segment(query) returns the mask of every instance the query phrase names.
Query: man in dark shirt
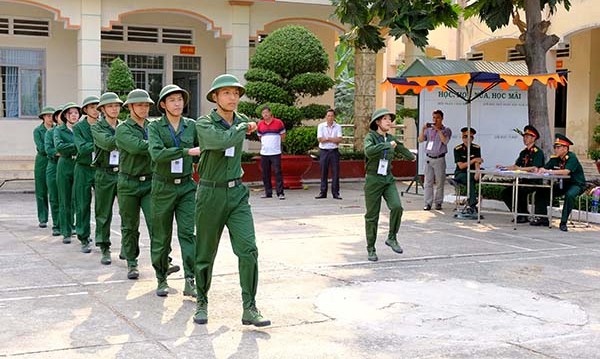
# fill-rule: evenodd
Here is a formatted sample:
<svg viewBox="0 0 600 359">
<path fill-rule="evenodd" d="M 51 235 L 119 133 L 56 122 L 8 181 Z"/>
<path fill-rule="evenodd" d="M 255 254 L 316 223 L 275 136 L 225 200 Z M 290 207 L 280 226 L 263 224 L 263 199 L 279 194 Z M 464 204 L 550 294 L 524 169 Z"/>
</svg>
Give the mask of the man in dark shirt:
<svg viewBox="0 0 600 359">
<path fill-rule="evenodd" d="M 480 173 L 479 175 L 480 166 L 483 161 L 481 157 L 481 149 L 479 145 L 472 143 L 476 130 L 472 128 L 463 127 L 461 130 L 463 143 L 454 148 L 454 157 L 456 165 L 454 176 L 454 180 L 456 183 L 466 185 L 467 183 L 467 167 L 470 166 L 469 196 L 468 200 L 469 210 L 473 213 L 477 212 L 477 194 L 475 188 L 475 182 L 479 180 Z M 470 143 L 470 157 L 468 160 L 468 153 L 467 151 Z"/>
</svg>

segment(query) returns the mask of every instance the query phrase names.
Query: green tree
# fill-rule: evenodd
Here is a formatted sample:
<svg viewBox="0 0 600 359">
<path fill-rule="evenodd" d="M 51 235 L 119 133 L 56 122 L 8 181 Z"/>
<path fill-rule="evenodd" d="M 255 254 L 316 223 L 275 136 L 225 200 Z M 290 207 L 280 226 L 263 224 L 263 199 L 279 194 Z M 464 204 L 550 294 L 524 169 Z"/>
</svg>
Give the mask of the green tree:
<svg viewBox="0 0 600 359">
<path fill-rule="evenodd" d="M 124 102 L 128 93 L 135 88 L 133 76 L 128 66 L 121 58 L 118 57 L 111 61 L 107 79 L 107 91 L 115 92 Z M 119 115 L 120 120 L 126 119 L 128 115 L 128 111 L 125 106 L 123 106 Z"/>
<path fill-rule="evenodd" d="M 335 14 L 341 22 L 350 26 L 350 31 L 343 36 L 341 40 L 348 40 L 355 48 L 355 57 L 354 140 L 354 146 L 356 150 L 362 150 L 364 138 L 368 130 L 368 123 L 375 106 L 376 79 L 375 74 L 375 53 L 385 46 L 385 37 L 390 36 L 396 39 L 405 36 L 421 49 L 427 45 L 429 32 L 441 25 L 452 27 L 457 27 L 460 7 L 449 0 L 331 0 L 336 7 Z"/>
<path fill-rule="evenodd" d="M 354 113 L 355 76 L 354 57 L 354 49 L 350 43 L 346 41 L 341 41 L 335 49 L 335 88 L 334 105 L 336 112 L 336 119 L 344 123 L 351 123 Z"/>
<path fill-rule="evenodd" d="M 555 35 L 548 35 L 547 32 L 550 26 L 550 21 L 542 19 L 542 11 L 548 9 L 551 16 L 555 13 L 560 4 L 568 11 L 571 5 L 569 0 L 477 0 L 465 9 L 467 17 L 475 15 L 493 31 L 509 25 L 510 21 L 519 28 L 521 35 L 519 39 L 522 43 L 516 46 L 516 50 L 523 54 L 530 74 L 540 74 L 547 73 L 546 55 L 549 49 L 559 42 L 559 37 Z M 548 114 L 547 93 L 546 87 L 540 83 L 536 82 L 528 89 L 528 101 L 529 123 L 538 129 L 541 135 L 540 144 L 543 150 L 547 154 L 551 153 L 552 141 Z M 526 22 L 520 19 L 519 10 L 525 10 Z"/>
</svg>

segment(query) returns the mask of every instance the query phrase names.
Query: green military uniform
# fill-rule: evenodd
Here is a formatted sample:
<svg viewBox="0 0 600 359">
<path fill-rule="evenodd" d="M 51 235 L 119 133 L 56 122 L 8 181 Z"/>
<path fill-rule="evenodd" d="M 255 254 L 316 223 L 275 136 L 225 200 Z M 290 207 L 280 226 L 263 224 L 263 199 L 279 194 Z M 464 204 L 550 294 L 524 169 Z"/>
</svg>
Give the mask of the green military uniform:
<svg viewBox="0 0 600 359">
<path fill-rule="evenodd" d="M 152 176 L 151 159 L 148 150 L 148 137 L 147 132 L 148 120 L 144 121 L 143 127 L 139 126 L 131 117 L 118 125 L 116 131 L 116 144 L 120 153 L 117 192 L 121 222 L 122 244 L 121 252 L 127 260 L 129 270 L 128 278 L 135 279 L 140 275 L 137 269 L 137 259 L 139 255 L 139 234 L 140 208 L 142 209 L 151 239 L 153 235 L 151 219 L 151 182 Z"/>
<path fill-rule="evenodd" d="M 101 249 L 102 255 L 101 263 L 107 265 L 112 263 L 110 256 L 110 249 L 111 245 L 110 236 L 110 230 L 113 214 L 113 207 L 117 194 L 117 188 L 119 165 L 118 157 L 114 151 L 118 151 L 116 144 L 116 129 L 102 116 L 91 128 L 93 138 L 95 147 L 95 158 L 92 165 L 96 168 L 95 179 L 95 218 L 96 222 L 95 239 L 95 245 Z M 107 92 L 102 95 L 98 104 L 100 108 L 106 104 L 115 102 L 120 104 L 122 102 L 115 93 Z M 111 153 L 113 153 L 113 158 L 111 162 Z"/>
<path fill-rule="evenodd" d="M 54 145 L 54 130 L 56 129 L 56 125 L 47 131 L 46 131 L 44 140 L 45 150 L 48 160 L 46 171 L 46 180 L 48 191 L 48 197 L 53 221 L 52 228 L 52 236 L 58 236 L 61 234 L 60 230 L 59 201 L 57 183 L 57 165 L 59 156 Z M 62 106 L 60 106 L 53 112 L 53 120 L 56 124 L 56 120 L 62 110 Z"/>
<path fill-rule="evenodd" d="M 459 169 L 458 162 L 464 162 L 469 163 L 472 158 L 481 158 L 481 149 L 479 145 L 471 143 L 470 160 L 467 159 L 467 146 L 463 144 L 457 145 L 454 149 L 454 160 L 457 165 L 454 174 L 454 180 L 459 183 L 466 185 L 467 183 L 467 168 L 463 169 Z M 475 165 L 472 163 L 471 168 L 469 186 L 469 192 L 468 205 L 473 209 L 477 203 L 477 193 L 475 189 Z"/>
<path fill-rule="evenodd" d="M 414 160 L 413 154 L 400 143 L 396 137 L 390 134 L 383 136 L 376 131 L 378 127 L 375 121 L 387 114 L 394 118 L 394 114 L 385 109 L 379 109 L 373 114 L 370 126 L 371 130 L 365 137 L 364 148 L 366 159 L 365 171 L 366 175 L 364 188 L 366 213 L 364 217 L 367 246 L 367 250 L 369 254 L 369 260 L 377 260 L 375 247 L 381 203 L 381 199 L 384 198 L 390 211 L 389 228 L 386 244 L 390 245 L 396 251 L 401 254 L 402 250 L 397 243 L 397 236 L 400 226 L 403 209 L 396 185 L 396 181 L 392 173 L 392 167 L 391 163 L 397 153 L 401 154 L 404 158 Z M 392 148 L 391 141 L 398 143 L 396 147 Z M 386 167 L 380 169 L 380 164 L 387 163 Z"/>
<path fill-rule="evenodd" d="M 73 194 L 74 169 L 77 150 L 74 141 L 74 136 L 72 130 L 66 125 L 65 112 L 71 108 L 75 108 L 80 111 L 79 107 L 73 103 L 69 103 L 64 106 L 60 115 L 64 122 L 64 124 L 57 127 L 54 131 L 54 143 L 57 151 L 60 155 L 57 166 L 57 185 L 59 197 L 59 212 L 61 233 L 63 236 L 63 243 L 71 243 L 70 238 L 73 232 L 74 215 L 72 199 Z"/>
<path fill-rule="evenodd" d="M 51 107 L 44 107 L 38 117 L 42 119 L 42 123 L 33 130 L 33 137 L 36 148 L 36 153 L 34 169 L 35 189 L 35 193 L 39 226 L 44 229 L 47 225 L 48 219 L 48 190 L 47 186 L 46 173 L 48 161 L 47 154 L 45 148 L 45 136 L 47 129 L 43 121 L 43 117 L 47 114 L 52 115 L 55 110 Z"/>
<path fill-rule="evenodd" d="M 178 128 L 174 130 L 165 114 L 159 120 L 151 122 L 148 127 L 148 136 L 149 150 L 153 163 L 152 196 L 152 212 L 153 234 L 151 238 L 151 258 L 158 282 L 157 296 L 167 296 L 168 288 L 166 281 L 167 271 L 170 265 L 169 258 L 173 228 L 173 215 L 177 223 L 177 236 L 180 245 L 186 283 L 184 295 L 196 296 L 194 280 L 194 266 L 196 247 L 196 243 L 194 231 L 194 205 L 196 190 L 196 185 L 191 178 L 193 157 L 188 154 L 189 149 L 197 147 L 195 121 L 181 116 Z M 184 90 L 175 85 L 168 85 L 163 88 L 159 97 L 159 110 L 165 112 L 160 106 L 161 101 L 172 94 L 182 93 L 186 105 L 190 95 Z"/>
<path fill-rule="evenodd" d="M 543 151 L 535 145 L 530 148 L 526 148 L 521 151 L 515 163 L 516 166 L 521 167 L 535 167 L 540 168 L 544 166 L 545 158 Z M 527 213 L 527 195 L 530 193 L 536 192 L 536 188 L 532 187 L 520 187 L 518 195 L 519 200 L 517 204 L 517 213 Z M 512 187 L 505 187 L 502 192 L 502 196 L 503 200 L 509 209 L 512 209 L 513 199 Z M 540 201 L 536 201 L 535 206 L 535 214 L 541 214 L 545 212 L 545 208 L 542 207 Z M 533 180 L 521 179 L 519 183 L 539 183 L 539 180 Z"/>
<path fill-rule="evenodd" d="M 88 105 L 98 103 L 99 100 L 97 96 L 90 96 L 83 101 L 82 108 L 84 115 L 77 124 L 73 126 L 74 141 L 78 152 L 74 172 L 74 191 L 76 207 L 76 232 L 82 246 L 82 252 L 87 253 L 92 252 L 89 247 L 90 239 L 90 222 L 91 212 L 92 190 L 94 187 L 95 175 L 96 169 L 91 165 L 95 155 L 93 138 L 90 124 L 84 108 Z"/>
</svg>

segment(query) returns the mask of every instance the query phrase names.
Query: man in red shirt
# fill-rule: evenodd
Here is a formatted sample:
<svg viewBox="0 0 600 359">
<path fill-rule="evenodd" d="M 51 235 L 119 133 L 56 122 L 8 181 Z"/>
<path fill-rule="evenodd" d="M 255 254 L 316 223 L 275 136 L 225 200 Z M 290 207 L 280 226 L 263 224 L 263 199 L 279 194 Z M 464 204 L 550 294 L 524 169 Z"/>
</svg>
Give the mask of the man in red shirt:
<svg viewBox="0 0 600 359">
<path fill-rule="evenodd" d="M 271 110 L 267 105 L 261 111 L 262 119 L 258 124 L 257 133 L 261 141 L 261 148 L 260 152 L 261 158 L 261 166 L 263 181 L 265 192 L 262 198 L 272 198 L 271 168 L 274 169 L 276 181 L 276 191 L 277 197 L 281 200 L 285 200 L 281 167 L 281 143 L 285 140 L 286 130 L 284 124 L 280 119 L 273 117 Z"/>
</svg>

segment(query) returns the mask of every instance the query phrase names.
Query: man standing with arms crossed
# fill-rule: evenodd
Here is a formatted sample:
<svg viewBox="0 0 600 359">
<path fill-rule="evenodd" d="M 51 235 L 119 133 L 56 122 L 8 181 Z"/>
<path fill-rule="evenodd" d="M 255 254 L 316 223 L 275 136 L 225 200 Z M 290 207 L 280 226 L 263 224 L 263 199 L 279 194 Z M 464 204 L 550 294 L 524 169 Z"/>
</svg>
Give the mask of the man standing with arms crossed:
<svg viewBox="0 0 600 359">
<path fill-rule="evenodd" d="M 329 108 L 326 113 L 326 122 L 319 124 L 317 130 L 317 135 L 320 151 L 320 168 L 321 172 L 320 193 L 314 198 L 322 199 L 327 197 L 328 178 L 329 166 L 331 166 L 332 177 L 331 192 L 334 199 L 341 200 L 339 180 L 339 168 L 340 154 L 338 148 L 342 140 L 342 130 L 340 125 L 335 122 L 335 111 Z"/>
<path fill-rule="evenodd" d="M 48 157 L 45 148 L 45 135 L 48 130 L 52 129 L 54 125 L 52 117 L 54 110 L 52 107 L 44 107 L 38 116 L 43 122 L 33 130 L 34 143 L 36 147 L 36 153 L 34 169 L 35 189 L 35 194 L 37 206 L 38 224 L 40 228 L 46 228 L 48 220 L 48 188 L 46 178 L 46 173 L 48 162 Z"/>
<path fill-rule="evenodd" d="M 81 253 L 91 253 L 90 242 L 90 221 L 91 211 L 92 189 L 94 186 L 96 168 L 90 167 L 95 156 L 94 145 L 91 128 L 96 122 L 99 114 L 96 108 L 99 101 L 98 96 L 89 96 L 83 100 L 81 111 L 84 115 L 77 124 L 73 125 L 74 142 L 78 152 L 75 165 L 74 176 L 74 192 L 76 208 L 76 230 L 77 236 L 81 244 Z"/>
<path fill-rule="evenodd" d="M 110 234 L 110 227 L 112 222 L 113 212 L 113 205 L 117 195 L 117 186 L 119 166 L 119 152 L 116 146 L 116 139 L 115 134 L 122 102 L 115 92 L 105 92 L 100 98 L 97 109 L 103 113 L 103 117 L 91 128 L 95 146 L 96 157 L 93 164 L 96 168 L 95 181 L 95 217 L 96 221 L 95 244 L 101 251 L 101 264 L 108 265 L 112 263 L 110 248 L 111 247 Z"/>
<path fill-rule="evenodd" d="M 261 148 L 260 152 L 261 158 L 261 167 L 264 187 L 265 191 L 263 198 L 272 198 L 271 168 L 273 167 L 275 173 L 276 183 L 276 191 L 277 197 L 281 200 L 285 199 L 281 167 L 281 143 L 285 140 L 286 130 L 282 121 L 272 116 L 270 107 L 266 106 L 261 110 L 262 119 L 258 124 L 257 133 L 261 141 Z"/>
<path fill-rule="evenodd" d="M 442 123 L 444 115 L 441 110 L 435 110 L 432 115 L 433 123 L 426 123 L 423 127 L 418 139 L 419 143 L 426 142 L 425 147 L 426 159 L 425 157 L 424 190 L 424 198 L 425 204 L 423 209 L 427 211 L 431 210 L 433 203 L 436 210 L 441 210 L 444 196 L 444 189 L 446 174 L 446 165 L 445 156 L 447 152 L 447 145 L 452 136 L 452 132 L 450 128 L 445 127 Z M 436 185 L 434 197 L 434 181 Z"/>
<path fill-rule="evenodd" d="M 199 168 L 200 178 L 196 203 L 196 213 L 197 241 L 195 271 L 198 299 L 194 322 L 200 324 L 206 324 L 208 320 L 208 292 L 210 287 L 213 267 L 222 231 L 227 225 L 233 250 L 238 258 L 238 264 L 243 304 L 242 324 L 263 327 L 271 324 L 257 309 L 255 300 L 258 281 L 258 251 L 256 246 L 253 220 L 249 202 L 249 190 L 242 182 L 243 171 L 241 165 L 242 145 L 246 135 L 256 130 L 257 125 L 245 116 L 235 112 L 240 99 L 246 90 L 235 76 L 226 73 L 216 77 L 206 97 L 208 101 L 215 103 L 217 107 L 208 114 L 198 118 L 196 125 L 199 145 L 202 150 Z"/>
</svg>

